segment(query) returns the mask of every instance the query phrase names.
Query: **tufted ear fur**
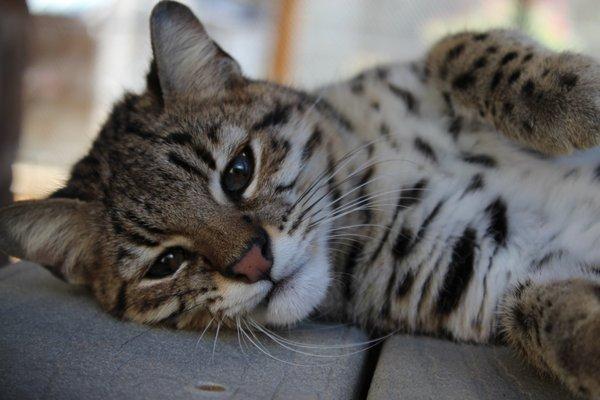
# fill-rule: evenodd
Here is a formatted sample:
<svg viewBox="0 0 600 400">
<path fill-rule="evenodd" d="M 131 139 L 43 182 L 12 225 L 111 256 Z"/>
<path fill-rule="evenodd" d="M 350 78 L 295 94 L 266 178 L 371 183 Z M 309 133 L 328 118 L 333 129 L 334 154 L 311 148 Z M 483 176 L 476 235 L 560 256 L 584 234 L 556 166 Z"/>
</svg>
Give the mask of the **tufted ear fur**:
<svg viewBox="0 0 600 400">
<path fill-rule="evenodd" d="M 164 103 L 168 106 L 171 101 L 181 97 L 198 99 L 209 97 L 242 81 L 240 66 L 211 39 L 200 22 L 186 6 L 173 1 L 162 1 L 154 7 L 150 21 L 151 40 L 158 79 Z"/>
<path fill-rule="evenodd" d="M 82 284 L 88 282 L 86 269 L 93 263 L 93 256 L 97 254 L 98 233 L 98 213 L 99 207 L 90 203 L 69 199 L 47 199 L 41 200 L 18 202 L 10 206 L 0 209 L 0 251 L 16 257 L 34 262 L 43 265 L 55 275 L 68 282 Z"/>
</svg>

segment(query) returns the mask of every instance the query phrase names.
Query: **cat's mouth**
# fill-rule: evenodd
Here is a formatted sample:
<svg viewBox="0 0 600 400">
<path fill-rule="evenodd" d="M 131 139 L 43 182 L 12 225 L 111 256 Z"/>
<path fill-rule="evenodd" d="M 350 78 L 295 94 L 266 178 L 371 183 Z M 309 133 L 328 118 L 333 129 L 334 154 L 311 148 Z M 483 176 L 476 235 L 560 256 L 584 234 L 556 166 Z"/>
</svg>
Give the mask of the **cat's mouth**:
<svg viewBox="0 0 600 400">
<path fill-rule="evenodd" d="M 330 281 L 326 261 L 313 258 L 296 265 L 285 277 L 274 283 L 265 297 L 254 309 L 250 316 L 260 323 L 273 326 L 288 326 L 297 322 L 308 316 L 323 299 L 327 290 Z"/>
<path fill-rule="evenodd" d="M 266 305 L 270 302 L 272 298 L 277 297 L 281 293 L 287 290 L 290 290 L 294 283 L 294 280 L 300 272 L 304 265 L 305 264 L 301 264 L 295 268 L 289 274 L 278 281 L 273 283 L 273 285 L 271 289 L 263 301 Z"/>
</svg>

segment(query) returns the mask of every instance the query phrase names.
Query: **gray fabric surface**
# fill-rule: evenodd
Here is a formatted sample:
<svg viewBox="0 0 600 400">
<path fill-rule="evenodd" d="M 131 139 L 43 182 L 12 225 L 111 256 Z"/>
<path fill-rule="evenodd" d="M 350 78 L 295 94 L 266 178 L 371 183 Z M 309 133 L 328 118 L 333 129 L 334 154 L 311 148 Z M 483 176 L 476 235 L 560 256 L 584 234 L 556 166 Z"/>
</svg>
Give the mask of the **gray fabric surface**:
<svg viewBox="0 0 600 400">
<path fill-rule="evenodd" d="M 301 356 L 262 340 L 268 351 L 285 362 L 270 359 L 256 350 L 244 348 L 245 355 L 241 353 L 236 334 L 221 331 L 213 356 L 214 335 L 209 333 L 198 343 L 199 333 L 154 328 L 117 321 L 99 309 L 84 289 L 66 285 L 38 266 L 23 263 L 0 269 L 0 399 L 288 399 L 351 399 L 357 393 L 366 352 L 346 357 L 327 359 Z M 350 343 L 366 340 L 361 332 L 340 326 L 321 326 L 313 324 L 285 335 L 299 341 L 315 343 Z M 210 389 L 213 384 L 225 390 L 220 392 L 201 389 Z M 312 365 L 296 366 L 286 362 Z"/>
<path fill-rule="evenodd" d="M 33 264 L 21 263 L 0 269 L 0 399 L 326 399 L 358 399 L 369 384 L 368 379 L 373 368 L 367 361 L 367 352 L 336 358 L 305 357 L 277 346 L 261 337 L 267 351 L 282 361 L 278 361 L 244 345 L 242 354 L 236 333 L 221 332 L 215 347 L 214 334 L 209 333 L 198 342 L 200 333 L 167 330 L 117 321 L 99 309 L 84 289 L 65 284 Z M 395 336 L 384 343 L 370 384 L 368 398 L 372 400 L 389 399 L 570 399 L 567 393 L 556 383 L 540 378 L 536 372 L 516 358 L 508 348 L 465 345 L 425 337 Z M 365 334 L 342 326 L 308 324 L 282 336 L 303 342 L 336 344 L 353 343 L 365 340 Z M 357 348 L 348 348 L 338 352 L 353 352 Z"/>
<path fill-rule="evenodd" d="M 433 399 L 462 400 L 468 399 L 479 400 L 505 399 L 510 400 L 528 399 L 543 400 L 564 400 L 573 398 L 557 383 L 540 377 L 538 373 L 515 356 L 511 350 L 506 347 L 498 347 L 457 344 L 450 341 L 424 337 L 404 336 L 397 336 L 385 341 L 369 391 L 368 400 L 398 399 L 409 400 Z"/>
</svg>

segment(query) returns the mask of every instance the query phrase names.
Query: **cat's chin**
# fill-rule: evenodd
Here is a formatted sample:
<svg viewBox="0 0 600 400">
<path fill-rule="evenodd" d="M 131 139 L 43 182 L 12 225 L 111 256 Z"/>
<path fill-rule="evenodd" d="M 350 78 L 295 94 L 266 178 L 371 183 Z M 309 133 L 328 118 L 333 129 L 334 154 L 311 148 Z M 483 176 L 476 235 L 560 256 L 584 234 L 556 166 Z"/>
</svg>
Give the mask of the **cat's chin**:
<svg viewBox="0 0 600 400">
<path fill-rule="evenodd" d="M 269 293 L 251 314 L 252 318 L 262 324 L 272 326 L 288 326 L 296 323 L 308 316 L 324 299 L 330 282 L 328 260 L 316 258 L 299 267 L 287 277 L 276 283 Z"/>
</svg>

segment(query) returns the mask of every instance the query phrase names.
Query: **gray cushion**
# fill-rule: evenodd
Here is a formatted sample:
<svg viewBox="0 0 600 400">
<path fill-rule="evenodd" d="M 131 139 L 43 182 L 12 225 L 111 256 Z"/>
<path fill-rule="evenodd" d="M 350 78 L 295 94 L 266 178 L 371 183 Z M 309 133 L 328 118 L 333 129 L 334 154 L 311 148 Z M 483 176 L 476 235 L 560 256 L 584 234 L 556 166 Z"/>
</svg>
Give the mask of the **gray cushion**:
<svg viewBox="0 0 600 400">
<path fill-rule="evenodd" d="M 397 336 L 385 341 L 371 385 L 368 400 L 399 399 L 407 400 L 434 399 L 463 400 L 468 399 L 514 399 L 557 400 L 573 398 L 557 383 L 541 377 L 538 372 L 518 358 L 506 347 L 457 344 L 450 341 L 425 337 Z"/>
<path fill-rule="evenodd" d="M 378 360 L 372 360 L 373 353 L 363 352 L 338 358 L 318 358 L 299 355 L 260 338 L 268 352 L 282 361 L 275 360 L 242 343 L 242 352 L 235 332 L 221 332 L 215 347 L 214 334 L 209 333 L 199 341 L 200 333 L 167 330 L 117 321 L 98 308 L 85 289 L 64 284 L 37 265 L 19 263 L 0 270 L 0 399 L 105 399 L 109 398 L 148 399 L 358 399 L 368 390 L 368 399 L 565 399 L 570 398 L 558 384 L 542 378 L 531 368 L 514 357 L 508 348 L 458 344 L 437 339 L 399 335 L 385 341 Z M 350 344 L 366 340 L 365 335 L 357 330 L 339 325 L 306 324 L 295 330 L 280 334 L 293 340 L 319 344 Z M 356 348 L 327 351 L 327 355 L 355 352 Z"/>
<path fill-rule="evenodd" d="M 183 398 L 196 399 L 347 399 L 358 390 L 365 352 L 346 357 L 327 359 L 301 356 L 261 339 L 273 356 L 290 363 L 311 364 L 307 366 L 297 366 L 272 359 L 256 350 L 244 348 L 245 356 L 240 350 L 236 333 L 221 331 L 213 355 L 214 335 L 208 334 L 198 343 L 199 333 L 156 328 L 118 321 L 100 310 L 84 289 L 63 283 L 36 265 L 21 263 L 0 269 L 0 397 L 9 399 L 179 399 Z M 351 343 L 365 340 L 365 335 L 357 330 L 341 326 L 318 326 L 312 324 L 292 333 L 289 337 L 295 340 L 314 343 Z"/>
</svg>

